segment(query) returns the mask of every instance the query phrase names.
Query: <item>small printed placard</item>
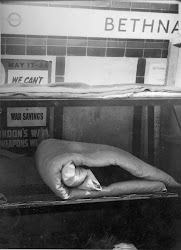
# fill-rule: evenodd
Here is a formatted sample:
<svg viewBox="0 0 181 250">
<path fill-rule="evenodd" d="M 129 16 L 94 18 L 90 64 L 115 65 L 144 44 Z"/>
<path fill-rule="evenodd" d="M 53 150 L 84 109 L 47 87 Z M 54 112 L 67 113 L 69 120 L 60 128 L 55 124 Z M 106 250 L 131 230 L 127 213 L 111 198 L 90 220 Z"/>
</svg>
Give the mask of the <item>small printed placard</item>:
<svg viewBox="0 0 181 250">
<path fill-rule="evenodd" d="M 147 58 L 146 61 L 145 78 L 145 84 L 158 85 L 164 85 L 165 81 L 166 70 L 167 64 L 167 60 L 164 58 Z"/>
<path fill-rule="evenodd" d="M 23 58 L 16 58 L 18 59 L 10 58 L 2 58 L 1 63 L 1 82 L 0 84 L 31 84 L 31 86 L 36 85 L 48 84 L 51 80 L 52 70 L 52 61 L 41 60 L 37 59 L 31 59 L 27 58 L 26 60 L 24 56 L 21 57 Z"/>
<path fill-rule="evenodd" d="M 7 108 L 7 127 L 23 127 L 40 126 L 46 126 L 47 110 L 47 108 L 45 107 L 38 108 L 36 107 L 30 107 L 32 108 L 24 107 L 17 107 L 13 108 Z"/>
<path fill-rule="evenodd" d="M 48 71 L 32 70 L 9 70 L 8 73 L 8 83 L 23 83 L 28 84 L 26 83 L 41 84 L 47 84 L 48 82 Z"/>
</svg>

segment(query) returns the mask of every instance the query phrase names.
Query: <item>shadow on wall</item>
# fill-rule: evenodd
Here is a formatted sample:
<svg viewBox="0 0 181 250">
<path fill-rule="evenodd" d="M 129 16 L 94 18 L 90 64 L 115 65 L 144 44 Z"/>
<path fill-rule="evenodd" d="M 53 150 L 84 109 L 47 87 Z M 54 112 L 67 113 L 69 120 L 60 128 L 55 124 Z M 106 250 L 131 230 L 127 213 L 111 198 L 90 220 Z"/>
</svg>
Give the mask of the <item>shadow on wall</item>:
<svg viewBox="0 0 181 250">
<path fill-rule="evenodd" d="M 84 142 L 97 143 L 110 145 L 121 148 L 130 152 L 131 152 L 132 148 L 132 127 L 133 111 L 133 107 L 76 107 L 70 108 L 65 108 L 64 113 L 64 124 L 63 139 L 68 140 L 79 141 Z"/>
</svg>

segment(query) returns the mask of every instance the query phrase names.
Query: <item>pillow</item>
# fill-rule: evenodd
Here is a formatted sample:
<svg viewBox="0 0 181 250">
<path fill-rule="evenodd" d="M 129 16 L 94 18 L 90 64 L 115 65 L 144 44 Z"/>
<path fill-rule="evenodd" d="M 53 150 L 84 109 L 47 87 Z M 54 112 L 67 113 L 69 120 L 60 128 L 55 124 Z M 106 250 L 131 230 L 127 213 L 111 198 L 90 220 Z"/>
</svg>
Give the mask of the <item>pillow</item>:
<svg viewBox="0 0 181 250">
<path fill-rule="evenodd" d="M 163 171 L 146 163 L 129 153 L 121 149 L 111 146 L 99 144 L 88 143 L 68 141 L 53 139 L 48 139 L 41 142 L 38 147 L 35 158 L 37 167 L 42 178 L 54 193 L 63 199 L 68 199 L 94 197 L 110 196 L 134 193 L 138 193 L 159 192 L 166 191 L 166 186 L 169 187 L 180 188 L 181 185 L 169 175 Z M 75 187 L 69 187 L 66 183 L 65 178 L 63 182 L 62 172 L 64 168 L 68 164 L 72 172 L 76 171 L 80 173 L 76 176 L 85 176 L 86 172 L 79 167 L 93 168 L 109 166 L 112 166 L 114 172 L 114 166 L 119 166 L 136 177 L 145 180 L 137 180 L 114 183 L 97 191 L 87 190 L 82 190 L 75 183 Z M 73 176 L 71 172 L 69 182 L 72 178 Z M 79 181 L 75 180 L 78 184 Z"/>
<path fill-rule="evenodd" d="M 68 162 L 62 169 L 62 180 L 64 184 L 68 187 L 78 187 L 79 189 L 88 190 L 101 190 L 102 188 L 100 184 L 94 175 L 91 170 L 79 167 L 75 167 L 75 166 L 72 162 Z"/>
</svg>

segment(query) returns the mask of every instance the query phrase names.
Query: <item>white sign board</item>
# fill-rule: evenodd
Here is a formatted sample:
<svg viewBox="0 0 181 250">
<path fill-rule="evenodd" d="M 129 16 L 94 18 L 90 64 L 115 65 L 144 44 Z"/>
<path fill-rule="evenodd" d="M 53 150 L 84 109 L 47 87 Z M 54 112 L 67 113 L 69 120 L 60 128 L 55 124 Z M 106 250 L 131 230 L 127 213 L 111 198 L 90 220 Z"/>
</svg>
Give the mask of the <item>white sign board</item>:
<svg viewBox="0 0 181 250">
<path fill-rule="evenodd" d="M 127 83 L 135 83 L 136 81 L 137 62 L 138 60 L 137 58 L 113 57 L 90 57 L 66 56 L 65 78 L 65 82 L 83 82 L 90 85 L 103 85 Z"/>
<path fill-rule="evenodd" d="M 46 84 L 50 82 L 51 81 L 52 67 L 52 62 L 38 59 L 26 59 L 24 57 L 20 58 L 15 58 L 17 59 L 11 58 L 2 58 L 1 61 L 1 74 L 2 72 L 1 80 L 1 84 L 14 83 L 23 83 L 27 84 L 29 83 L 39 85 Z"/>
<path fill-rule="evenodd" d="M 165 83 L 166 69 L 167 63 L 167 59 L 160 59 L 152 58 L 148 58 L 147 60 L 146 58 L 146 62 L 145 79 L 145 84 L 158 85 L 164 85 Z"/>
<path fill-rule="evenodd" d="M 48 71 L 32 70 L 9 70 L 8 73 L 8 83 L 27 83 L 42 84 L 40 85 L 49 83 L 48 82 Z"/>
<path fill-rule="evenodd" d="M 29 108 L 23 107 L 17 107 L 15 108 L 7 108 L 7 127 L 22 127 L 41 126 L 46 126 L 46 117 L 47 117 L 46 113 L 47 109 L 44 107 L 38 108 L 34 107 Z"/>
<path fill-rule="evenodd" d="M 107 10 L 84 9 L 74 8 L 65 8 L 32 6 L 14 5 L 9 5 L 3 4 L 1 6 L 2 22 L 1 33 L 4 34 L 38 35 L 57 36 L 77 36 L 86 37 L 119 38 L 150 39 L 167 39 L 169 40 L 177 36 L 179 29 L 179 15 L 175 14 L 142 12 L 134 12 Z"/>
<path fill-rule="evenodd" d="M 0 75 L 0 85 L 5 83 L 6 74 L 4 66 L 1 61 Z"/>
</svg>

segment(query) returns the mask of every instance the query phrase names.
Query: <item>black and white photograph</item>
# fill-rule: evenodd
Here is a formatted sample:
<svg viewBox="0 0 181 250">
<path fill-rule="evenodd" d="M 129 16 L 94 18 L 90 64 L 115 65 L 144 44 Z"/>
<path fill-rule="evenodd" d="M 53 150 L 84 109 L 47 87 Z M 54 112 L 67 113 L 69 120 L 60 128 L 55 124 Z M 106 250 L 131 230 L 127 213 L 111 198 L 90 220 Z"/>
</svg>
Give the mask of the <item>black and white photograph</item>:
<svg viewBox="0 0 181 250">
<path fill-rule="evenodd" d="M 0 249 L 78 249 L 141 250 L 181 250 L 181 26 L 181 0 L 43 0 L 0 0 L 1 65 L 0 70 Z"/>
</svg>

